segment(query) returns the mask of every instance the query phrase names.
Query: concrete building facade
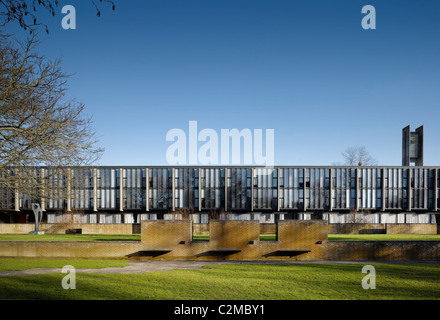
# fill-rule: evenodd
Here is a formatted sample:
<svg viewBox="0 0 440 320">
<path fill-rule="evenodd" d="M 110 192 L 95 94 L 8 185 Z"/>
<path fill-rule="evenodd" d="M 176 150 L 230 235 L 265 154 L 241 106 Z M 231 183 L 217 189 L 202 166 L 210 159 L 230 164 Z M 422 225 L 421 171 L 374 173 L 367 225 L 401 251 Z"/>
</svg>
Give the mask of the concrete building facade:
<svg viewBox="0 0 440 320">
<path fill-rule="evenodd" d="M 0 212 L 9 216 L 10 222 L 16 222 L 21 213 L 31 212 L 31 203 L 39 203 L 48 222 L 53 222 L 57 212 L 81 212 L 88 216 L 88 223 L 138 223 L 142 220 L 169 218 L 174 214 L 192 214 L 200 219 L 207 216 L 218 217 L 222 214 L 245 215 L 260 215 L 261 220 L 278 215 L 289 218 L 306 218 L 317 213 L 321 219 L 323 215 L 334 212 L 369 213 L 373 214 L 406 212 L 412 214 L 438 213 L 440 182 L 439 167 L 345 167 L 277 166 L 273 168 L 259 167 L 168 167 L 150 166 L 110 167 L 93 167 L 62 168 L 54 172 L 52 168 L 40 167 L 35 169 L 35 174 L 47 188 L 42 187 L 31 195 L 0 185 Z M 53 193 L 53 186 L 58 186 L 63 192 Z"/>
</svg>

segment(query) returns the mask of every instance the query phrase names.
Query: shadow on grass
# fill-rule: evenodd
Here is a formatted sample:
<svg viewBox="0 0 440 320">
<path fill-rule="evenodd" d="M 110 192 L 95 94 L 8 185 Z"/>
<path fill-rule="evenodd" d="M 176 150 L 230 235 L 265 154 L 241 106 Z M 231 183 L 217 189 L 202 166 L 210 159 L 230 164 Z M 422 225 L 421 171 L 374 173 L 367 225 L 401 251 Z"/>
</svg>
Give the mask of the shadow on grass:
<svg viewBox="0 0 440 320">
<path fill-rule="evenodd" d="M 132 299 L 174 299 L 178 300 L 191 299 L 220 299 L 269 300 L 273 299 L 288 300 L 303 299 L 307 300 L 314 299 L 322 300 L 327 299 L 393 299 L 438 299 L 440 295 L 439 281 L 440 273 L 440 264 L 374 264 L 376 271 L 377 286 L 375 290 L 364 290 L 360 284 L 365 275 L 361 272 L 363 264 L 273 264 L 227 264 L 223 265 L 213 265 L 203 269 L 162 271 L 143 274 L 77 274 L 76 290 L 64 290 L 60 284 L 65 274 L 50 274 L 44 275 L 0 278 L 0 299 L 41 299 L 45 300 L 78 299 L 115 299 L 119 300 Z"/>
</svg>

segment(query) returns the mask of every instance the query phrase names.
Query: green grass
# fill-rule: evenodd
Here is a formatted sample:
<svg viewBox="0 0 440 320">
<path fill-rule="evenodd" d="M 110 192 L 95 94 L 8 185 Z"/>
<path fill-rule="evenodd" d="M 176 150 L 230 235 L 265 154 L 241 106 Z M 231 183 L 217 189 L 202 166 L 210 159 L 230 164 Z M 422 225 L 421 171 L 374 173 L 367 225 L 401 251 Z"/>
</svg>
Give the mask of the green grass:
<svg viewBox="0 0 440 320">
<path fill-rule="evenodd" d="M 53 259 L 6 259 L 0 258 L 0 272 L 5 271 L 16 271 L 27 270 L 35 268 L 61 268 L 67 265 L 71 265 L 79 269 L 86 268 L 95 269 L 99 269 L 109 267 L 124 267 L 128 265 L 128 260 L 92 260 L 70 259 L 63 260 Z"/>
<path fill-rule="evenodd" d="M 191 240 L 196 241 L 209 241 L 210 236 L 209 233 L 210 232 L 202 232 L 204 233 L 194 234 L 193 235 L 193 239 Z"/>
<path fill-rule="evenodd" d="M 380 300 L 385 299 L 440 299 L 440 264 L 429 263 L 419 264 L 379 264 L 374 264 L 376 271 L 376 290 L 366 290 L 360 285 L 365 274 L 361 273 L 363 264 L 236 264 L 214 265 L 199 269 L 178 270 L 153 272 L 142 274 L 76 274 L 76 290 L 64 290 L 60 284 L 65 274 L 60 273 L 28 276 L 0 277 L 0 299 L 109 299 L 113 300 L 138 299 L 217 300 L 221 299 L 230 300 L 277 300 L 368 299 Z"/>
</svg>

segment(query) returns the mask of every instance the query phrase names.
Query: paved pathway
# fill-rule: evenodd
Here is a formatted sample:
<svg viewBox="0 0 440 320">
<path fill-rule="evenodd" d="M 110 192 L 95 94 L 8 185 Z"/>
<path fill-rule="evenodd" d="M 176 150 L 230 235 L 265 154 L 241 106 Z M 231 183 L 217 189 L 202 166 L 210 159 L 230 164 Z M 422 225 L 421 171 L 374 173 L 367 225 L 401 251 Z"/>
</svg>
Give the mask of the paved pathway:
<svg viewBox="0 0 440 320">
<path fill-rule="evenodd" d="M 147 261 L 130 261 L 128 266 L 124 267 L 109 267 L 101 269 L 74 269 L 78 273 L 145 273 L 155 271 L 169 271 L 175 269 L 194 269 L 201 268 L 206 265 L 229 263 L 224 261 Z M 0 277 L 15 276 L 21 276 L 50 273 L 61 273 L 62 268 L 36 268 L 22 271 L 6 271 L 0 272 Z"/>
<path fill-rule="evenodd" d="M 392 263 L 411 263 L 411 261 L 167 261 L 157 260 L 155 261 L 129 261 L 127 267 L 109 267 L 101 269 L 74 269 L 78 273 L 124 273 L 128 274 L 133 273 L 145 273 L 155 271 L 168 271 L 176 269 L 196 269 L 201 268 L 206 265 L 231 264 L 293 264 L 312 263 L 316 264 L 329 263 L 331 264 L 342 263 L 354 264 L 352 263 L 363 264 Z M 15 276 L 21 276 L 51 273 L 61 273 L 62 269 L 60 268 L 35 268 L 33 269 L 18 271 L 6 271 L 0 272 L 0 277 Z M 431 263 L 427 261 L 416 261 L 419 263 Z"/>
</svg>

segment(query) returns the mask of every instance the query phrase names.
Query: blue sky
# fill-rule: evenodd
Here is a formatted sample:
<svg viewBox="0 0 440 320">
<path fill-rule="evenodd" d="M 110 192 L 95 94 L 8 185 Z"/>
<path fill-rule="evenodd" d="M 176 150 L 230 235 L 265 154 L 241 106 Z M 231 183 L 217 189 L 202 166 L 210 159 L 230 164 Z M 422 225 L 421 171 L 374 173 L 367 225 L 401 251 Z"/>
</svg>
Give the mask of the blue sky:
<svg viewBox="0 0 440 320">
<path fill-rule="evenodd" d="M 408 125 L 414 128 L 425 125 L 425 165 L 440 165 L 440 125 L 440 4 L 439 0 L 425 1 L 364 1 L 222 0 L 143 0 L 115 1 L 116 11 L 102 4 L 102 15 L 98 18 L 90 1 L 61 0 L 57 16 L 45 18 L 51 34 L 41 33 L 41 53 L 52 58 L 62 58 L 64 71 L 75 74 L 71 81 L 70 96 L 85 103 L 88 113 L 92 115 L 101 144 L 106 150 L 100 165 L 166 165 L 166 151 L 171 143 L 164 140 L 169 129 L 178 128 L 188 131 L 189 120 L 197 120 L 199 129 L 275 129 L 275 165 L 329 165 L 342 160 L 341 152 L 348 147 L 364 145 L 380 165 L 401 165 L 401 129 Z M 68 4 L 76 6 L 77 30 L 64 30 L 61 26 L 61 7 Z M 376 8 L 377 30 L 365 30 L 361 28 L 362 7 L 369 4 Z"/>
</svg>

